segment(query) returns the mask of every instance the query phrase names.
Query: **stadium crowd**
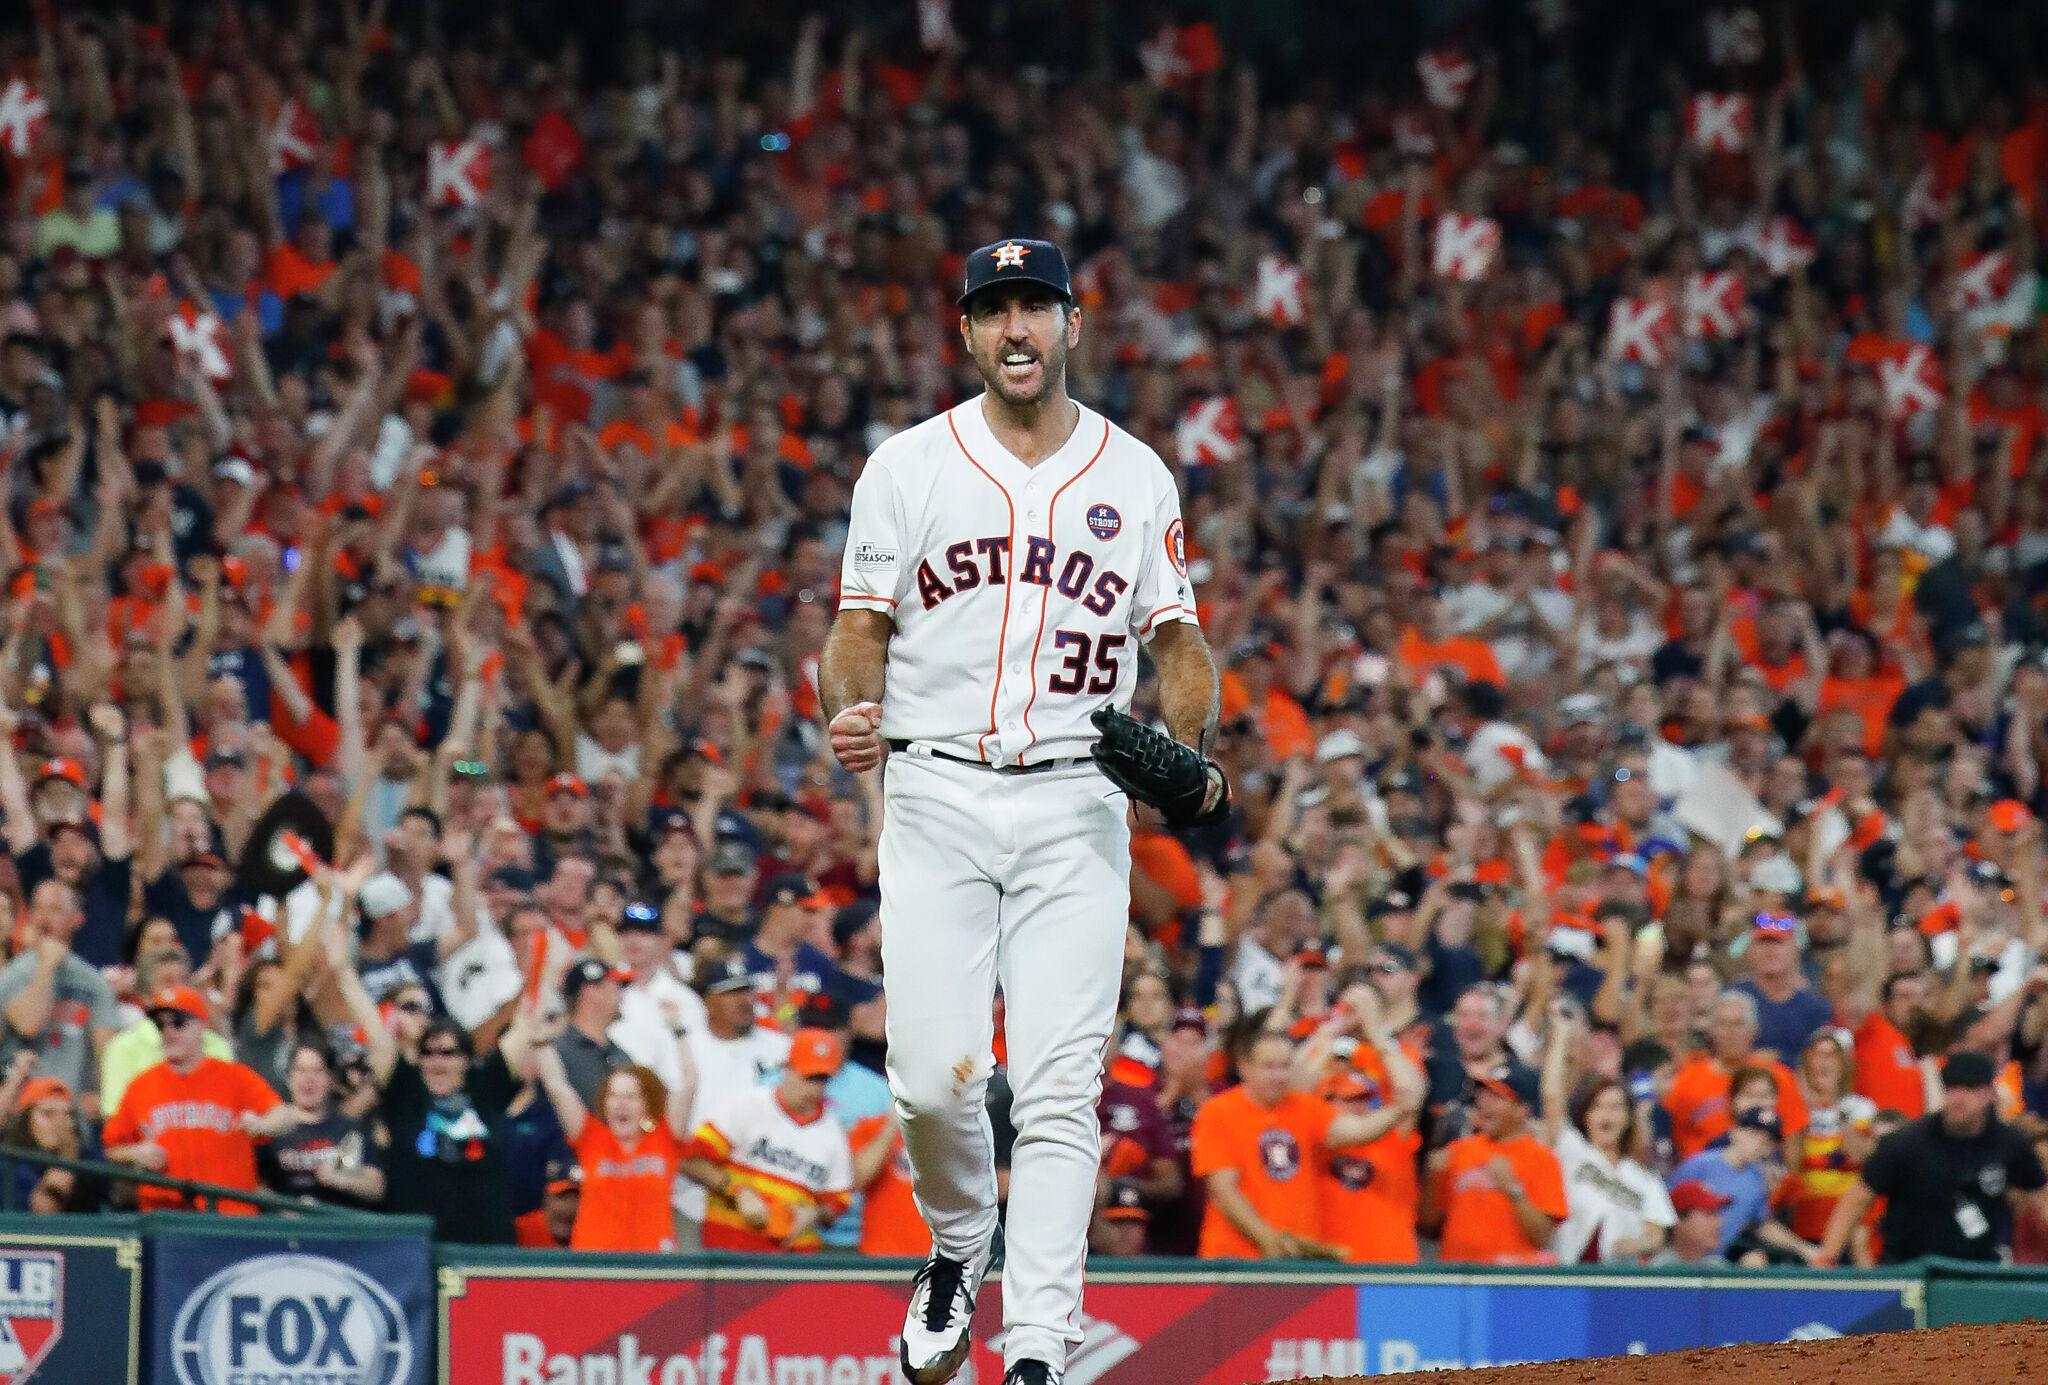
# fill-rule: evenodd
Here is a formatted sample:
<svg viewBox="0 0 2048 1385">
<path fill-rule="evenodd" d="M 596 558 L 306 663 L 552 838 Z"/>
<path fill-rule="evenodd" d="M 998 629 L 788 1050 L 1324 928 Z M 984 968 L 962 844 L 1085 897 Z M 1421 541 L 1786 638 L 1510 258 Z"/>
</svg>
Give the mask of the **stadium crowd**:
<svg viewBox="0 0 2048 1385">
<path fill-rule="evenodd" d="M 2048 758 L 2048 380 L 2034 227 L 2048 169 L 2048 67 L 2025 7 L 1913 3 L 1843 7 L 1482 6 L 1337 77 L 1272 34 L 1134 7 L 916 5 L 829 20 L 771 4 L 596 53 L 517 8 L 450 29 L 406 3 L 181 5 L 152 16 L 41 1 L 0 34 L 0 570 L 0 825 L 8 845 L 2 1144 L 347 1206 L 430 1214 L 445 1240 L 590 1248 L 926 1251 L 882 1073 L 875 780 L 839 770 L 817 727 L 816 656 L 834 611 L 849 488 L 878 441 L 980 389 L 955 332 L 962 249 L 1008 235 L 1050 237 L 1073 259 L 1083 325 L 1071 388 L 1157 450 L 1180 479 L 1201 621 L 1226 673 L 1215 751 L 1236 788 L 1228 825 L 1182 839 L 1137 821 L 1122 1033 L 1106 1059 L 1098 1253 L 1475 1261 L 1864 1263 L 1927 1254 L 2048 1260 L 2043 834 Z M 9 1204 L 48 1213 L 195 1205 L 186 1193 L 11 1160 Z M 1067 50 L 1021 32 L 1089 12 Z"/>
</svg>

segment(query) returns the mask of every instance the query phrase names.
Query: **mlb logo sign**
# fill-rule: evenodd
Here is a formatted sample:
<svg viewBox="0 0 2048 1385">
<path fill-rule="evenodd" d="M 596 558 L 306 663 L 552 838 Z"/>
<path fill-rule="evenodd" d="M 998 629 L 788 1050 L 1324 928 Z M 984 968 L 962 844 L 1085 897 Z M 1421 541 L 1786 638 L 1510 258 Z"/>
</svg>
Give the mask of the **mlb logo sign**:
<svg viewBox="0 0 2048 1385">
<path fill-rule="evenodd" d="M 64 1256 L 57 1252 L 0 1252 L 0 1385 L 20 1385 L 30 1379 L 61 1336 L 63 1325 Z"/>
</svg>

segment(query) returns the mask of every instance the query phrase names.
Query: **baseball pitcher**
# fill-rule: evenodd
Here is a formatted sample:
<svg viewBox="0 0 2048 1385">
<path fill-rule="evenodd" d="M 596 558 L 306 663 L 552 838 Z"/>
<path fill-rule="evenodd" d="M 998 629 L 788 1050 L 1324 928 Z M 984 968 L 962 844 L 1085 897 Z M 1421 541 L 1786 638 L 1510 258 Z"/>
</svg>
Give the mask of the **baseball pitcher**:
<svg viewBox="0 0 2048 1385">
<path fill-rule="evenodd" d="M 920 1211 L 934 1238 L 902 1331 L 901 1367 L 913 1385 L 945 1385 L 968 1356 L 972 1313 L 997 1224 L 997 1185 L 984 1091 L 992 1069 L 992 995 L 1002 986 L 1015 1129 L 1004 1285 L 1006 1385 L 1055 1385 L 1077 1343 L 1085 1244 L 1099 1158 L 1096 1098 L 1115 1015 L 1129 902 L 1129 799 L 1149 804 L 1174 828 L 1210 821 L 1228 810 L 1228 784 L 1200 749 L 1217 713 L 1217 674 L 1197 622 L 1173 477 L 1152 450 L 1067 395 L 1064 364 L 1082 329 L 1062 251 L 1045 241 L 1009 239 L 968 256 L 959 328 L 987 392 L 884 442 L 856 485 L 843 561 L 841 607 L 822 656 L 821 685 L 833 751 L 850 772 L 885 767 L 880 872 L 889 1074 Z M 1143 647 L 1157 670 L 1168 737 L 1127 717 Z"/>
</svg>

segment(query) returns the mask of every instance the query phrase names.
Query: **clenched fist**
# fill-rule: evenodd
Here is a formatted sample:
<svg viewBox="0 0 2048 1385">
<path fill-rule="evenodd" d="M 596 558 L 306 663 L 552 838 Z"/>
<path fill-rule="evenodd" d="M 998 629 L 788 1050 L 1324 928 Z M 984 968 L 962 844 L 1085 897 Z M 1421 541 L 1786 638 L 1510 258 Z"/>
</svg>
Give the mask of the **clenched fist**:
<svg viewBox="0 0 2048 1385">
<path fill-rule="evenodd" d="M 832 750 L 843 767 L 854 774 L 878 768 L 883 758 L 883 743 L 878 733 L 883 711 L 877 702 L 860 702 L 845 708 L 832 719 L 829 729 Z"/>
</svg>

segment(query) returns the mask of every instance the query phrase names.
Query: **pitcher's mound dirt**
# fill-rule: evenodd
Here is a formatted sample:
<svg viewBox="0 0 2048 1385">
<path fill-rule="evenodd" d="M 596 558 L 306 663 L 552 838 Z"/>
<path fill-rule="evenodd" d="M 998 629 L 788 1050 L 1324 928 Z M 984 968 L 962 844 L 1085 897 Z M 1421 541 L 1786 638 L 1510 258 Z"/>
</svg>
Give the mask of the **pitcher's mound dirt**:
<svg viewBox="0 0 2048 1385">
<path fill-rule="evenodd" d="M 1390 1380 L 1418 1385 L 1628 1385 L 1912 1385 L 1949 1381 L 2009 1385 L 2048 1385 L 2048 1324 L 2003 1324 L 1849 1336 L 1836 1339 L 1698 1349 L 1651 1356 L 1597 1358 L 1431 1374 L 1352 1378 L 1340 1385 L 1383 1385 Z"/>
</svg>

